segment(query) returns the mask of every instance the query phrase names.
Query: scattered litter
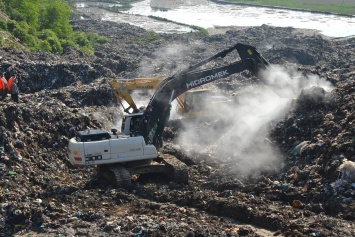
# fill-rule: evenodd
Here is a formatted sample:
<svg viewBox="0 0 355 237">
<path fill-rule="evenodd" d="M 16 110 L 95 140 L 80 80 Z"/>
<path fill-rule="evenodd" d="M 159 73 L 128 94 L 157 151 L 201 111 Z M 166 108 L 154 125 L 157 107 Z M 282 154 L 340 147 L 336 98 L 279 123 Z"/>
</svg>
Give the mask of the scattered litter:
<svg viewBox="0 0 355 237">
<path fill-rule="evenodd" d="M 355 182 L 355 162 L 351 161 L 345 161 L 344 163 L 339 166 L 340 176 L 341 181 L 345 181 L 349 183 L 354 182 Z"/>
</svg>

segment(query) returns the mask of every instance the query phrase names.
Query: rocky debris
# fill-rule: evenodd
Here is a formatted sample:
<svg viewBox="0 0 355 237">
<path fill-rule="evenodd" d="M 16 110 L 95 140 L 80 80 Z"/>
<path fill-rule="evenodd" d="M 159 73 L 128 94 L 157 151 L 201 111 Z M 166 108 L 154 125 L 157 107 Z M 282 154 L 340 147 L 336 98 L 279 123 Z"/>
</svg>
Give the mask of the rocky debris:
<svg viewBox="0 0 355 237">
<path fill-rule="evenodd" d="M 20 103 L 16 104 L 8 97 L 1 102 L 0 117 L 0 201 L 0 236 L 283 236 L 354 236 L 355 185 L 353 171 L 355 137 L 354 94 L 355 71 L 354 66 L 355 52 L 348 47 L 355 44 L 355 38 L 333 39 L 291 28 L 259 27 L 230 29 L 223 34 L 204 37 L 188 34 L 161 34 L 160 39 L 153 41 L 144 40 L 150 34 L 143 29 L 125 24 L 87 20 L 71 22 L 76 30 L 95 32 L 111 39 L 110 43 L 96 47 L 95 55 L 88 55 L 69 48 L 62 57 L 42 52 L 30 52 L 6 48 L 0 48 L 2 59 L 0 65 L 6 76 L 15 71 L 20 77 Z M 264 169 L 249 173 L 235 172 L 242 163 L 230 156 L 226 151 L 217 154 L 210 151 L 216 148 L 214 141 L 206 138 L 208 128 L 217 128 L 224 132 L 228 132 L 228 121 L 216 120 L 193 125 L 193 129 L 182 120 L 167 128 L 164 152 L 173 154 L 189 166 L 190 181 L 188 185 L 176 184 L 159 175 L 145 175 L 134 179 L 132 191 L 112 186 L 97 177 L 95 167 L 74 168 L 67 160 L 66 151 L 68 140 L 79 130 L 90 128 L 110 129 L 118 124 L 123 115 L 112 94 L 104 85 L 104 80 L 124 77 L 165 76 L 173 74 L 184 65 L 193 64 L 237 42 L 242 42 L 257 46 L 262 55 L 273 64 L 294 65 L 305 74 L 312 73 L 331 82 L 335 88 L 329 92 L 321 87 L 313 87 L 303 90 L 292 102 L 288 110 L 280 120 L 269 122 L 270 131 L 267 137 L 260 137 L 264 145 L 271 144 L 279 148 L 281 161 L 275 166 L 265 165 Z M 228 95 L 238 102 L 244 93 L 257 94 L 255 88 L 260 87 L 260 82 L 246 71 L 226 79 L 210 83 L 209 87 Z M 180 145 L 179 139 L 185 131 L 191 131 L 197 136 L 205 140 L 191 151 Z M 174 44 L 179 46 L 183 55 L 167 54 Z M 217 62 L 222 64 L 236 59 L 229 56 Z M 248 91 L 242 91 L 243 85 L 255 85 Z M 222 159 L 216 159 L 215 155 L 222 155 Z M 224 138 L 224 143 L 234 139 Z"/>
</svg>

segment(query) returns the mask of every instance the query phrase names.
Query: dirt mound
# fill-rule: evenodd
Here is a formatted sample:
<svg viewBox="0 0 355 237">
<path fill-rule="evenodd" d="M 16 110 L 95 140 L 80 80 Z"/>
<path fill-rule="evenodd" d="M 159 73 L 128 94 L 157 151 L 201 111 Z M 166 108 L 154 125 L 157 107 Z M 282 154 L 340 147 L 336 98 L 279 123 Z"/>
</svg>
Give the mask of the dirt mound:
<svg viewBox="0 0 355 237">
<path fill-rule="evenodd" d="M 29 52 L 5 48 L 0 49 L 2 57 L 0 64 L 7 78 L 14 71 L 19 77 L 20 103 L 16 104 L 8 97 L 1 102 L 0 131 L 1 156 L 0 161 L 0 197 L 1 203 L 0 236 L 272 236 L 354 236 L 354 202 L 355 196 L 354 173 L 355 117 L 354 112 L 355 52 L 348 49 L 355 44 L 355 39 L 329 39 L 316 34 L 307 34 L 292 28 L 277 28 L 265 26 L 248 28 L 232 28 L 224 33 L 205 37 L 189 34 L 161 34 L 159 39 L 150 42 L 148 31 L 126 24 L 86 20 L 71 22 L 76 30 L 96 32 L 111 39 L 110 43 L 97 47 L 94 55 L 87 55 L 69 48 L 62 57 L 42 52 Z M 244 120 L 245 110 L 233 117 L 224 116 L 214 121 L 179 125 L 167 129 L 165 153 L 173 154 L 189 166 L 190 181 L 188 185 L 176 184 L 161 176 L 155 175 L 140 177 L 132 182 L 132 190 L 116 188 L 97 177 L 95 167 L 75 168 L 67 161 L 66 146 L 74 132 L 88 127 L 109 129 L 119 124 L 122 115 L 111 92 L 104 86 L 104 80 L 123 77 L 168 76 L 187 65 L 193 64 L 238 42 L 256 45 L 259 51 L 270 63 L 296 68 L 295 76 L 309 75 L 307 81 L 326 81 L 329 88 L 318 86 L 304 88 L 290 100 L 280 116 L 268 119 L 263 114 L 260 121 L 268 121 L 256 130 L 248 129 L 240 137 L 238 132 L 252 122 L 252 128 L 256 127 L 255 117 L 251 116 Z M 233 98 L 237 108 L 251 100 L 247 95 L 259 96 L 269 90 L 247 71 L 207 85 Z M 236 56 L 229 56 L 217 62 L 223 64 L 237 60 Z M 277 149 L 269 157 L 256 152 Z M 252 107 L 260 104 L 270 97 L 261 97 Z M 209 137 L 209 129 L 215 129 L 219 132 Z M 189 132 L 193 140 L 182 140 Z M 233 121 L 238 121 L 239 127 L 230 126 Z"/>
</svg>

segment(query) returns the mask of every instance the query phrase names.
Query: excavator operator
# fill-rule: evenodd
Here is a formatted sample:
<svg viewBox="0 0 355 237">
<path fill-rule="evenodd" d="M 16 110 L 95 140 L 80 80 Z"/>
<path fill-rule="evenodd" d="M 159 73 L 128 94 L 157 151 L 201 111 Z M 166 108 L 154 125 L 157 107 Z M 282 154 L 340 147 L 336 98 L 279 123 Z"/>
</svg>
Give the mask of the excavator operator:
<svg viewBox="0 0 355 237">
<path fill-rule="evenodd" d="M 147 143 L 148 145 L 148 135 L 150 130 L 149 121 L 150 114 L 152 110 L 152 109 L 151 105 L 148 105 L 143 114 L 142 119 L 142 136 L 144 137 L 146 145 Z"/>
</svg>

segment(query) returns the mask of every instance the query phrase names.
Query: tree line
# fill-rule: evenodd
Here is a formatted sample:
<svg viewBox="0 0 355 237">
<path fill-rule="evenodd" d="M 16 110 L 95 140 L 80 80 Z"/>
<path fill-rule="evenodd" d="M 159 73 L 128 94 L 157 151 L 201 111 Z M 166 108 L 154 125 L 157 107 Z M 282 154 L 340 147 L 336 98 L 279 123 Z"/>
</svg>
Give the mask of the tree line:
<svg viewBox="0 0 355 237">
<path fill-rule="evenodd" d="M 4 14 L 0 14 L 0 31 L 4 32 L 0 38 L 0 46 L 4 45 L 4 34 L 13 37 L 17 40 L 24 46 L 30 50 L 41 50 L 51 52 L 57 54 L 62 54 L 64 48 L 70 46 L 78 48 L 89 53 L 93 53 L 93 46 L 97 44 L 108 42 L 108 39 L 95 33 L 86 33 L 79 31 L 74 31 L 69 22 L 74 10 L 74 0 L 0 0 L 0 9 Z"/>
</svg>

